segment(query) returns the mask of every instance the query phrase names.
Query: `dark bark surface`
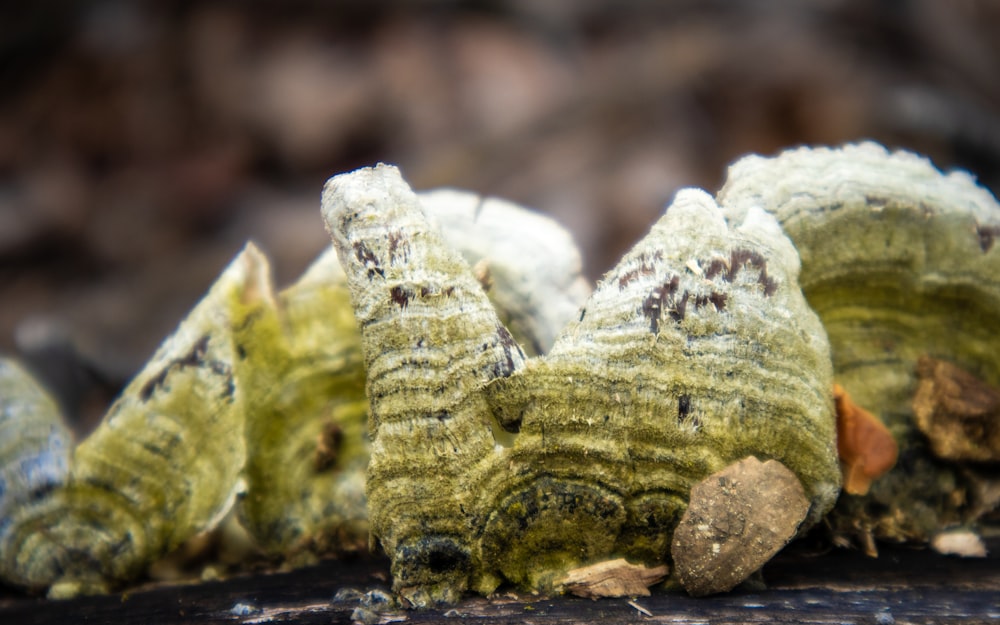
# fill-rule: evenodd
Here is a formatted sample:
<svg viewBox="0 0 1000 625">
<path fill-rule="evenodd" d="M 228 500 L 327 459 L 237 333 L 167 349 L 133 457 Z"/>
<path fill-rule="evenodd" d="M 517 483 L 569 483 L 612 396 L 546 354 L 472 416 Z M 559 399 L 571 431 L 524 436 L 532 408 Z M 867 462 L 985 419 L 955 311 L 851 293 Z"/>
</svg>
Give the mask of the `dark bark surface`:
<svg viewBox="0 0 1000 625">
<path fill-rule="evenodd" d="M 992 623 L 1000 619 L 1000 558 L 966 559 L 946 557 L 927 550 L 883 548 L 880 557 L 872 560 L 857 552 L 835 551 L 816 556 L 800 552 L 782 553 L 764 569 L 767 590 L 740 588 L 730 593 L 708 598 L 691 598 L 680 592 L 654 588 L 650 598 L 589 600 L 571 597 L 543 598 L 525 595 L 502 594 L 490 599 L 470 597 L 454 608 L 419 612 L 400 610 L 374 615 L 378 622 L 453 623 L 464 620 L 486 623 L 599 623 L 606 625 L 643 622 L 658 623 L 849 623 L 886 625 L 908 623 Z M 388 586 L 387 562 L 375 558 L 328 562 L 287 573 L 240 576 L 225 581 L 137 590 L 121 595 L 82 598 L 60 602 L 9 596 L 0 600 L 0 623 L 44 624 L 71 622 L 158 625 L 181 623 L 351 623 L 357 600 L 332 601 L 339 589 L 352 588 L 364 591 Z M 237 615 L 241 604 L 250 614 Z M 1000 541 L 992 540 L 994 552 L 1000 547 Z"/>
</svg>

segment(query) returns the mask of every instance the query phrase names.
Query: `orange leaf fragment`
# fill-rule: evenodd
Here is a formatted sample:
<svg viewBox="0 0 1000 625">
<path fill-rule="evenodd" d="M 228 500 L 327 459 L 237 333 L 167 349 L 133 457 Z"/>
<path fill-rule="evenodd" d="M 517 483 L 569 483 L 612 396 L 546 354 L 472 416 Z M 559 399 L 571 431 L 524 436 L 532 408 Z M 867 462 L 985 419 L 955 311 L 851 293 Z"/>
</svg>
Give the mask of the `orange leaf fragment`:
<svg viewBox="0 0 1000 625">
<path fill-rule="evenodd" d="M 840 457 L 844 480 L 844 489 L 848 494 L 863 495 L 867 493 L 873 480 L 885 473 L 894 466 L 898 456 L 898 446 L 892 435 L 883 423 L 875 416 L 854 403 L 842 386 L 834 384 L 834 395 L 837 421 L 838 453 Z"/>
</svg>

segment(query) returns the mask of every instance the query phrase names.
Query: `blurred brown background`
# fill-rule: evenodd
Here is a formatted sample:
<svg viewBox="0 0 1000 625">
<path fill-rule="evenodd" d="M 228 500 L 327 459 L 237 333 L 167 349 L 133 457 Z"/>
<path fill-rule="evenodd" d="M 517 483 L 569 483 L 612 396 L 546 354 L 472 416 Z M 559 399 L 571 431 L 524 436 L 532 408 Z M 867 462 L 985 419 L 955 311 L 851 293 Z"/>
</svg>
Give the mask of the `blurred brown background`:
<svg viewBox="0 0 1000 625">
<path fill-rule="evenodd" d="M 328 241 L 318 212 L 320 187 L 329 175 L 379 161 L 397 163 L 415 188 L 451 185 L 506 197 L 553 214 L 573 232 L 585 253 L 587 274 L 596 279 L 647 229 L 679 186 L 720 187 L 728 162 L 747 152 L 771 153 L 798 144 L 872 139 L 926 153 L 942 168 L 969 168 L 995 193 L 1000 189 L 1000 3 L 989 0 L 609 1 L 335 1 L 303 0 L 172 2 L 41 0 L 0 7 L 0 353 L 22 353 L 57 388 L 72 411 L 98 415 L 109 394 L 138 368 L 248 238 L 258 241 L 273 258 L 279 284 L 290 282 Z"/>
</svg>

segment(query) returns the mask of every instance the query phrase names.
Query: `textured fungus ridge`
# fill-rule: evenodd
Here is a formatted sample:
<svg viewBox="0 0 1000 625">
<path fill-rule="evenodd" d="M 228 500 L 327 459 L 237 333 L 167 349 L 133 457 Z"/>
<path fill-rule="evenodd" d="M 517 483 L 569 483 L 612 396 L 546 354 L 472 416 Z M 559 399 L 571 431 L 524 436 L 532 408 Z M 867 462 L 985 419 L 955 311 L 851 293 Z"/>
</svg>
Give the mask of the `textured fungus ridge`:
<svg viewBox="0 0 1000 625">
<path fill-rule="evenodd" d="M 371 529 L 391 558 L 395 586 L 417 604 L 456 600 L 466 588 L 475 563 L 476 506 L 467 475 L 492 472 L 497 456 L 494 449 L 503 437 L 490 414 L 483 389 L 490 380 L 509 375 L 522 366 L 525 358 L 461 256 L 447 247 L 439 233 L 430 225 L 418 200 L 393 167 L 381 166 L 331 178 L 324 191 L 323 212 L 346 273 L 362 338 L 368 376 L 367 391 L 371 406 L 369 428 L 372 435 L 372 453 L 368 471 L 368 492 Z"/>
<path fill-rule="evenodd" d="M 74 450 L 68 474 L 45 489 L 36 489 L 14 510 L 6 510 L 0 532 L 0 577 L 24 586 L 56 586 L 54 594 L 101 590 L 108 584 L 135 577 L 144 565 L 195 533 L 212 525 L 231 503 L 246 453 L 238 415 L 242 408 L 234 384 L 231 334 L 217 330 L 245 321 L 256 304 L 243 298 L 260 278 L 261 258 L 251 246 L 235 259 L 208 294 L 161 347 L 109 411 L 104 424 Z M 5 435 L 37 428 L 30 413 L 14 413 L 20 403 L 16 394 L 0 398 L 10 417 Z M 34 470 L 12 465 L 10 456 L 4 456 L 4 469 L 29 477 L 48 460 L 36 454 Z"/>
<path fill-rule="evenodd" d="M 10 584 L 49 589 L 53 597 L 103 591 L 135 579 L 152 562 L 199 531 L 211 529 L 234 506 L 242 525 L 262 550 L 306 562 L 313 553 L 353 547 L 368 537 L 365 473 L 369 455 L 364 366 L 359 332 L 350 304 L 346 277 L 332 248 L 323 253 L 294 285 L 276 293 L 270 283 L 267 259 L 249 244 L 113 405 L 101 425 L 75 449 L 54 402 L 15 362 L 0 358 L 0 579 Z M 539 351 L 550 347 L 557 331 L 574 315 L 590 290 L 580 275 L 580 257 L 568 235 L 552 221 L 514 205 L 450 189 L 420 195 L 420 201 L 447 242 L 461 250 L 483 275 L 476 288 L 493 298 L 498 311 L 513 322 L 518 338 Z M 551 244 L 536 254 L 523 254 L 523 246 L 541 239 Z M 409 295 L 402 289 L 392 292 L 394 305 L 406 306 Z M 393 254 L 407 254 L 399 239 L 389 243 Z"/>
<path fill-rule="evenodd" d="M 836 378 L 858 404 L 884 420 L 902 449 L 896 468 L 875 482 L 866 497 L 843 497 L 836 521 L 845 528 L 869 527 L 879 539 L 925 541 L 942 526 L 971 520 L 966 515 L 979 504 L 970 496 L 974 489 L 960 469 L 935 461 L 914 423 L 911 405 L 917 389 L 916 367 L 922 355 L 947 361 L 995 386 L 1000 385 L 997 330 L 1000 326 L 1000 205 L 965 172 L 941 173 L 925 159 L 906 152 L 889 153 L 880 145 L 867 143 L 836 148 L 794 149 L 773 158 L 747 156 L 733 165 L 718 199 L 729 215 L 737 217 L 761 207 L 774 214 L 799 251 L 802 260 L 801 285 L 810 306 L 817 312 L 829 336 Z"/>
<path fill-rule="evenodd" d="M 380 166 L 334 177 L 324 189 L 323 212 L 335 243 L 294 286 L 274 293 L 264 256 L 249 244 L 117 400 L 96 432 L 74 448 L 48 396 L 14 363 L 0 359 L 0 580 L 61 595 L 103 590 L 136 578 L 153 560 L 234 509 L 258 545 L 272 553 L 302 552 L 362 540 L 369 530 L 391 557 L 394 587 L 415 606 L 454 601 L 467 589 L 488 593 L 505 581 L 555 592 L 571 571 L 606 570 L 599 562 L 625 557 L 636 570 L 658 570 L 671 559 L 685 588 L 695 594 L 729 589 L 832 506 L 840 484 L 834 419 L 833 374 L 843 415 L 882 417 L 892 435 L 873 442 L 854 426 L 848 455 L 866 454 L 858 480 L 834 511 L 833 529 L 895 540 L 926 541 L 949 524 L 968 522 L 996 506 L 984 470 L 961 462 L 987 458 L 980 431 L 992 434 L 1000 372 L 995 329 L 1000 326 L 1000 205 L 965 173 L 942 174 L 920 157 L 863 143 L 836 149 L 796 149 L 773 158 L 747 157 L 734 165 L 716 201 L 700 190 L 682 190 L 657 224 L 588 295 L 573 242 L 554 223 L 498 200 L 453 191 L 414 195 L 394 167 Z M 893 456 L 891 437 L 900 449 L 898 468 L 878 478 Z M 914 403 L 925 435 L 914 426 Z M 770 513 L 782 511 L 780 532 Z"/>
<path fill-rule="evenodd" d="M 419 206 L 394 167 L 382 166 L 332 178 L 324 194 L 324 214 L 348 274 L 368 364 L 373 453 L 368 475 L 372 530 L 392 558 L 395 586 L 417 604 L 453 599 L 468 586 L 487 593 L 503 579 L 535 588 L 550 588 L 570 569 L 619 555 L 650 565 L 666 560 L 672 531 L 684 510 L 692 484 L 747 455 L 778 460 L 792 470 L 805 487 L 813 521 L 830 508 L 838 490 L 828 344 L 817 318 L 807 307 L 796 282 L 798 256 L 773 219 L 758 209 L 730 226 L 707 193 L 683 190 L 651 232 L 605 277 L 576 320 L 563 331 L 548 354 L 527 361 L 476 288 L 469 269 L 430 232 Z"/>
</svg>

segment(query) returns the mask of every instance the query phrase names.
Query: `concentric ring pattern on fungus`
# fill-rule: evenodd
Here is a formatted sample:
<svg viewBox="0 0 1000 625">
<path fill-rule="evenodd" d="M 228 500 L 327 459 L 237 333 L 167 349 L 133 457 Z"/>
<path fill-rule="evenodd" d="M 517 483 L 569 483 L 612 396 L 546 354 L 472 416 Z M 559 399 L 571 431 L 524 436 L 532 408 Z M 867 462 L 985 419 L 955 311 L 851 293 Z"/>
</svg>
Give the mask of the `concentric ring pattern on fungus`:
<svg viewBox="0 0 1000 625">
<path fill-rule="evenodd" d="M 323 253 L 296 283 L 276 294 L 271 284 L 267 258 L 249 243 L 117 400 L 97 429 L 75 448 L 54 402 L 15 361 L 0 360 L 0 576 L 6 582 L 31 588 L 50 588 L 52 597 L 106 591 L 136 579 L 153 562 L 199 532 L 212 530 L 233 508 L 258 549 L 304 563 L 324 552 L 354 547 L 368 540 L 368 518 L 365 479 L 369 450 L 365 377 L 359 331 L 350 305 L 346 279 L 332 248 Z M 444 238 L 459 247 L 483 273 L 475 288 L 493 298 L 500 313 L 515 323 L 519 338 L 539 351 L 547 348 L 587 295 L 579 254 L 567 233 L 552 221 L 507 202 L 449 189 L 423 194 L 420 200 Z M 539 238 L 552 243 L 543 255 L 519 254 L 526 243 Z"/>
<path fill-rule="evenodd" d="M 919 362 L 940 362 L 1000 388 L 995 330 L 1000 326 L 1000 206 L 964 173 L 942 174 L 919 156 L 862 144 L 790 151 L 774 158 L 748 157 L 733 165 L 717 200 L 698 190 L 683 190 L 652 229 L 600 283 L 588 300 L 576 249 L 561 228 L 504 203 L 454 191 L 415 195 L 394 168 L 380 165 L 330 179 L 322 207 L 340 261 L 328 250 L 296 284 L 275 294 L 265 257 L 249 244 L 116 401 L 97 431 L 74 448 L 44 392 L 16 365 L 0 360 L 0 578 L 15 585 L 51 588 L 53 596 L 102 591 L 135 579 L 151 562 L 236 508 L 258 545 L 274 553 L 322 548 L 373 533 L 392 560 L 393 587 L 415 605 L 455 601 L 466 590 L 490 592 L 504 582 L 553 591 L 569 569 L 623 556 L 650 567 L 671 560 L 671 534 L 687 508 L 692 486 L 749 456 L 782 463 L 800 483 L 808 503 L 804 529 L 831 509 L 840 487 L 833 407 L 834 377 L 859 407 L 884 419 L 902 451 L 896 469 L 874 482 L 867 496 L 844 495 L 831 518 L 834 528 L 887 539 L 926 541 L 942 527 L 975 519 L 976 467 L 936 458 L 911 416 Z"/>
<path fill-rule="evenodd" d="M 926 541 L 939 528 L 965 521 L 975 505 L 973 489 L 962 469 L 936 460 L 915 426 L 911 406 L 917 386 L 916 370 L 919 358 L 926 355 L 950 362 L 995 386 L 1000 385 L 1000 360 L 997 330 L 1000 326 L 1000 205 L 965 172 L 941 173 L 925 159 L 907 152 L 891 153 L 877 144 L 865 143 L 834 148 L 794 149 L 773 158 L 749 156 L 732 165 L 718 199 L 729 215 L 738 216 L 760 207 L 774 214 L 797 248 L 802 261 L 801 284 L 810 306 L 817 312 L 829 336 L 836 378 L 858 404 L 884 419 L 900 446 L 900 460 L 889 474 L 874 482 L 868 496 L 843 496 L 835 520 L 846 532 L 862 528 L 881 539 Z"/>
<path fill-rule="evenodd" d="M 841 481 L 835 453 L 829 350 L 823 330 L 797 286 L 798 256 L 772 217 L 757 209 L 729 225 L 709 195 L 695 190 L 682 191 L 653 229 L 603 281 L 548 354 L 527 360 L 472 284 L 471 271 L 430 230 L 418 204 L 395 168 L 382 166 L 332 178 L 324 194 L 324 214 L 348 276 L 365 347 L 373 438 L 368 490 L 373 531 L 393 561 L 394 586 L 417 605 L 453 600 L 468 587 L 488 593 L 503 580 L 545 589 L 571 568 L 620 554 L 651 564 L 667 559 L 671 535 L 694 483 L 748 454 L 782 461 L 801 481 L 812 505 L 812 521 L 832 506 Z"/>
</svg>

